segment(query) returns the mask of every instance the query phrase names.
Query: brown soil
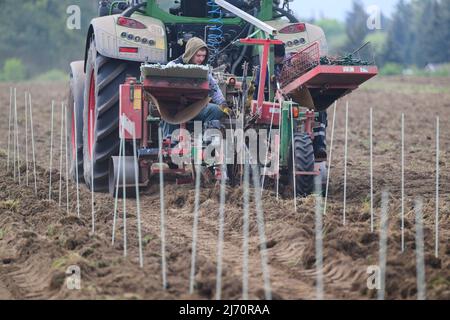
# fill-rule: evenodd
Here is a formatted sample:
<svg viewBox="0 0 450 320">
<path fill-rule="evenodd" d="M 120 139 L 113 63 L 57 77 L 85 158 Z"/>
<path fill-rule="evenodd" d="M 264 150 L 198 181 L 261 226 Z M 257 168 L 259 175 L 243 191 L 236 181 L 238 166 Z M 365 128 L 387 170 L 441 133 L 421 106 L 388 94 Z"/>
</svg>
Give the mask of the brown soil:
<svg viewBox="0 0 450 320">
<path fill-rule="evenodd" d="M 38 166 L 37 196 L 34 192 L 32 173 L 29 174 L 29 186 L 24 185 L 25 176 L 24 153 L 25 140 L 22 136 L 22 185 L 6 170 L 8 133 L 9 85 L 0 85 L 0 107 L 4 115 L 0 128 L 0 299 L 106 299 L 110 298 L 175 299 L 215 299 L 219 195 L 218 188 L 203 189 L 201 195 L 197 254 L 196 289 L 194 295 L 189 295 L 189 282 L 194 202 L 194 188 L 190 185 L 178 186 L 171 184 L 166 186 L 166 241 L 168 290 L 162 289 L 159 185 L 153 185 L 141 195 L 142 225 L 144 244 L 144 269 L 139 267 L 135 201 L 129 199 L 127 221 L 128 257 L 123 257 L 121 200 L 115 246 L 111 242 L 114 201 L 106 194 L 95 194 L 96 234 L 91 236 L 91 193 L 83 186 L 80 193 L 81 217 L 76 216 L 76 188 L 70 182 L 69 213 L 66 213 L 65 183 L 63 178 L 62 208 L 58 206 L 59 181 L 59 151 L 60 104 L 67 96 L 67 86 L 63 84 L 17 84 L 19 125 L 23 133 L 25 124 L 23 94 L 26 89 L 32 91 Z M 413 204 L 416 197 L 423 197 L 427 299 L 450 299 L 450 91 L 439 93 L 419 91 L 422 84 L 450 89 L 450 79 L 407 78 L 391 79 L 387 82 L 417 86 L 417 93 L 391 92 L 387 83 L 383 90 L 384 78 L 378 78 L 376 89 L 369 87 L 357 91 L 350 96 L 347 209 L 347 226 L 342 224 L 343 192 L 345 98 L 338 103 L 330 191 L 324 223 L 324 290 L 326 299 L 370 299 L 376 297 L 376 292 L 367 289 L 367 266 L 378 264 L 381 191 L 387 188 L 390 192 L 389 205 L 389 229 L 386 286 L 386 299 L 416 299 L 415 225 Z M 277 200 L 272 192 L 264 192 L 263 201 L 271 284 L 274 299 L 315 299 L 315 270 L 314 197 L 301 199 L 296 213 L 291 199 Z M 223 282 L 223 298 L 241 299 L 242 290 L 242 188 L 227 189 Z M 264 299 L 264 288 L 254 201 L 251 200 L 249 276 L 250 298 Z M 435 118 L 438 114 L 441 120 L 440 191 L 440 245 L 439 258 L 434 258 L 435 228 Z M 406 116 L 405 188 L 406 193 L 405 252 L 401 253 L 400 212 L 401 201 L 400 194 L 400 118 L 402 111 Z M 374 107 L 374 141 L 375 233 L 370 233 L 369 124 L 369 107 Z M 48 200 L 49 181 L 50 109 L 52 98 L 56 101 L 52 201 Z M 67 290 L 65 269 L 72 264 L 81 267 L 81 290 Z M 329 110 L 330 132 L 334 112 Z"/>
</svg>

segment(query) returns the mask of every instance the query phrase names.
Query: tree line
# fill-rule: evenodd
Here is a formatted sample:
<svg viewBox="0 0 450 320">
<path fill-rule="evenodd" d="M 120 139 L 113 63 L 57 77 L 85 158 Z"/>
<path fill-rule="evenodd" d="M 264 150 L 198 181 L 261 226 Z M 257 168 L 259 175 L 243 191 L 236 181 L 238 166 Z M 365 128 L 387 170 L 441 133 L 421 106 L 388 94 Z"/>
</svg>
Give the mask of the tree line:
<svg viewBox="0 0 450 320">
<path fill-rule="evenodd" d="M 24 1 L 10 0 L 1 0 L 0 11 L 0 79 L 7 80 L 24 80 L 54 69 L 67 72 L 70 61 L 84 59 L 85 40 L 90 20 L 96 15 L 98 0 L 28 0 Z M 67 13 L 67 9 L 73 5 L 77 5 L 80 9 L 80 22 L 81 29 L 68 29 L 67 22 L 71 16 L 71 12 Z"/>
</svg>

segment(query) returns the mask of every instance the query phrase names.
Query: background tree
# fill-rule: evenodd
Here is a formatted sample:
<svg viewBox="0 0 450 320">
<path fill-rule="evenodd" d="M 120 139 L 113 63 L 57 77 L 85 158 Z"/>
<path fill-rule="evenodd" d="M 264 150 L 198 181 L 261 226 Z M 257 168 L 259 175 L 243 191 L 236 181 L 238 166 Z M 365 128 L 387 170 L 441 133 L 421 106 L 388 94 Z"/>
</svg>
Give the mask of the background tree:
<svg viewBox="0 0 450 320">
<path fill-rule="evenodd" d="M 419 67 L 422 67 L 429 63 L 435 63 L 444 62 L 446 59 L 446 49 L 443 45 L 443 39 L 444 31 L 441 27 L 441 20 L 440 3 L 436 0 L 420 0 L 420 5 L 417 0 L 414 2 L 416 10 L 416 22 L 414 26 L 414 31 L 416 35 L 416 41 L 414 42 L 415 62 Z"/>
<path fill-rule="evenodd" d="M 411 64 L 413 61 L 414 33 L 412 21 L 414 20 L 413 9 L 410 3 L 403 0 L 400 0 L 397 5 L 392 21 L 387 30 L 387 37 L 383 57 L 383 61 L 388 61 L 394 63 L 401 64 L 406 66 Z"/>
<path fill-rule="evenodd" d="M 352 10 L 347 14 L 346 21 L 346 32 L 348 39 L 346 46 L 346 51 L 354 51 L 363 44 L 365 39 L 369 32 L 367 25 L 367 21 L 369 17 L 365 9 L 365 8 L 360 0 L 355 0 L 353 3 Z"/>
</svg>

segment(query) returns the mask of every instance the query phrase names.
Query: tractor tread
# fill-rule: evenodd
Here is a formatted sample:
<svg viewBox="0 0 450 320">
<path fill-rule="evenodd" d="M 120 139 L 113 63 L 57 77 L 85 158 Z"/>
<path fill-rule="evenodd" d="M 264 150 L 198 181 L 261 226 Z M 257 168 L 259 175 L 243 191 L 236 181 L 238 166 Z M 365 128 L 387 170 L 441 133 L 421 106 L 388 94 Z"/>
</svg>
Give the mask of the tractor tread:
<svg viewBox="0 0 450 320">
<path fill-rule="evenodd" d="M 121 64 L 112 70 L 114 71 L 108 74 L 107 74 L 105 78 L 101 80 L 98 84 L 98 91 L 99 93 L 105 89 L 115 80 L 127 69 L 127 64 L 123 63 L 121 63 Z M 102 72 L 104 68 L 98 68 L 98 73 Z"/>
<path fill-rule="evenodd" d="M 294 147 L 295 169 L 296 172 L 313 172 L 315 163 L 313 144 L 311 137 L 307 134 L 301 133 L 296 133 L 294 136 Z M 303 197 L 308 196 L 313 193 L 314 189 L 314 176 L 310 175 L 306 175 L 302 176 L 296 176 L 296 191 L 298 195 Z"/>
<path fill-rule="evenodd" d="M 96 121 L 94 137 L 93 157 L 92 161 L 85 150 L 84 161 L 84 177 L 87 185 L 91 189 L 91 162 L 94 166 L 94 191 L 108 191 L 109 163 L 111 156 L 117 155 L 119 148 L 119 86 L 124 83 L 126 78 L 130 74 L 137 77 L 139 74 L 139 64 L 137 63 L 114 59 L 103 56 L 96 51 L 94 42 L 92 42 L 89 52 L 88 61 L 86 70 L 87 74 L 95 71 L 96 89 Z M 84 117 L 85 124 L 87 121 L 89 85 L 87 76 L 85 87 L 85 97 L 86 105 Z M 88 140 L 87 133 L 85 129 L 84 140 L 86 144 Z"/>
</svg>

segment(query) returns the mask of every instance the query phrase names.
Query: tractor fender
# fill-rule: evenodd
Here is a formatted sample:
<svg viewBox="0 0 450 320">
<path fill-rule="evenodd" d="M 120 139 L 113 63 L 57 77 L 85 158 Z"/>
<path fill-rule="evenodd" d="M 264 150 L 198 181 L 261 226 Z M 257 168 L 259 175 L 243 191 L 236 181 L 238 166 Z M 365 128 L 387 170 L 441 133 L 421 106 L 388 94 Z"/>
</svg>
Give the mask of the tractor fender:
<svg viewBox="0 0 450 320">
<path fill-rule="evenodd" d="M 290 34 L 284 34 L 279 32 L 275 38 L 282 41 L 286 44 L 286 52 L 291 53 L 295 53 L 311 44 L 315 42 L 319 42 L 320 50 L 321 55 L 328 55 L 328 46 L 325 34 L 322 28 L 316 25 L 308 23 L 304 23 L 306 28 L 305 32 Z M 279 31 L 286 27 L 297 24 L 284 21 L 284 20 L 279 19 L 277 20 L 267 21 L 265 22 L 274 28 Z"/>
<path fill-rule="evenodd" d="M 139 14 L 135 14 L 131 18 L 145 25 L 146 29 L 134 29 L 121 26 L 117 24 L 117 20 L 122 16 L 118 14 L 95 18 L 91 22 L 88 32 L 85 50 L 85 61 L 86 61 L 91 39 L 94 39 L 97 52 L 103 56 L 115 59 L 141 62 L 158 63 L 164 64 L 167 63 L 167 42 L 164 24 L 160 20 Z M 119 51 L 121 47 L 128 48 L 138 48 L 138 53 L 123 52 Z"/>
<path fill-rule="evenodd" d="M 73 97 L 76 105 L 80 107 L 83 106 L 84 100 L 84 81 L 85 83 L 84 61 L 75 61 L 70 64 L 70 85 L 72 89 Z"/>
</svg>

